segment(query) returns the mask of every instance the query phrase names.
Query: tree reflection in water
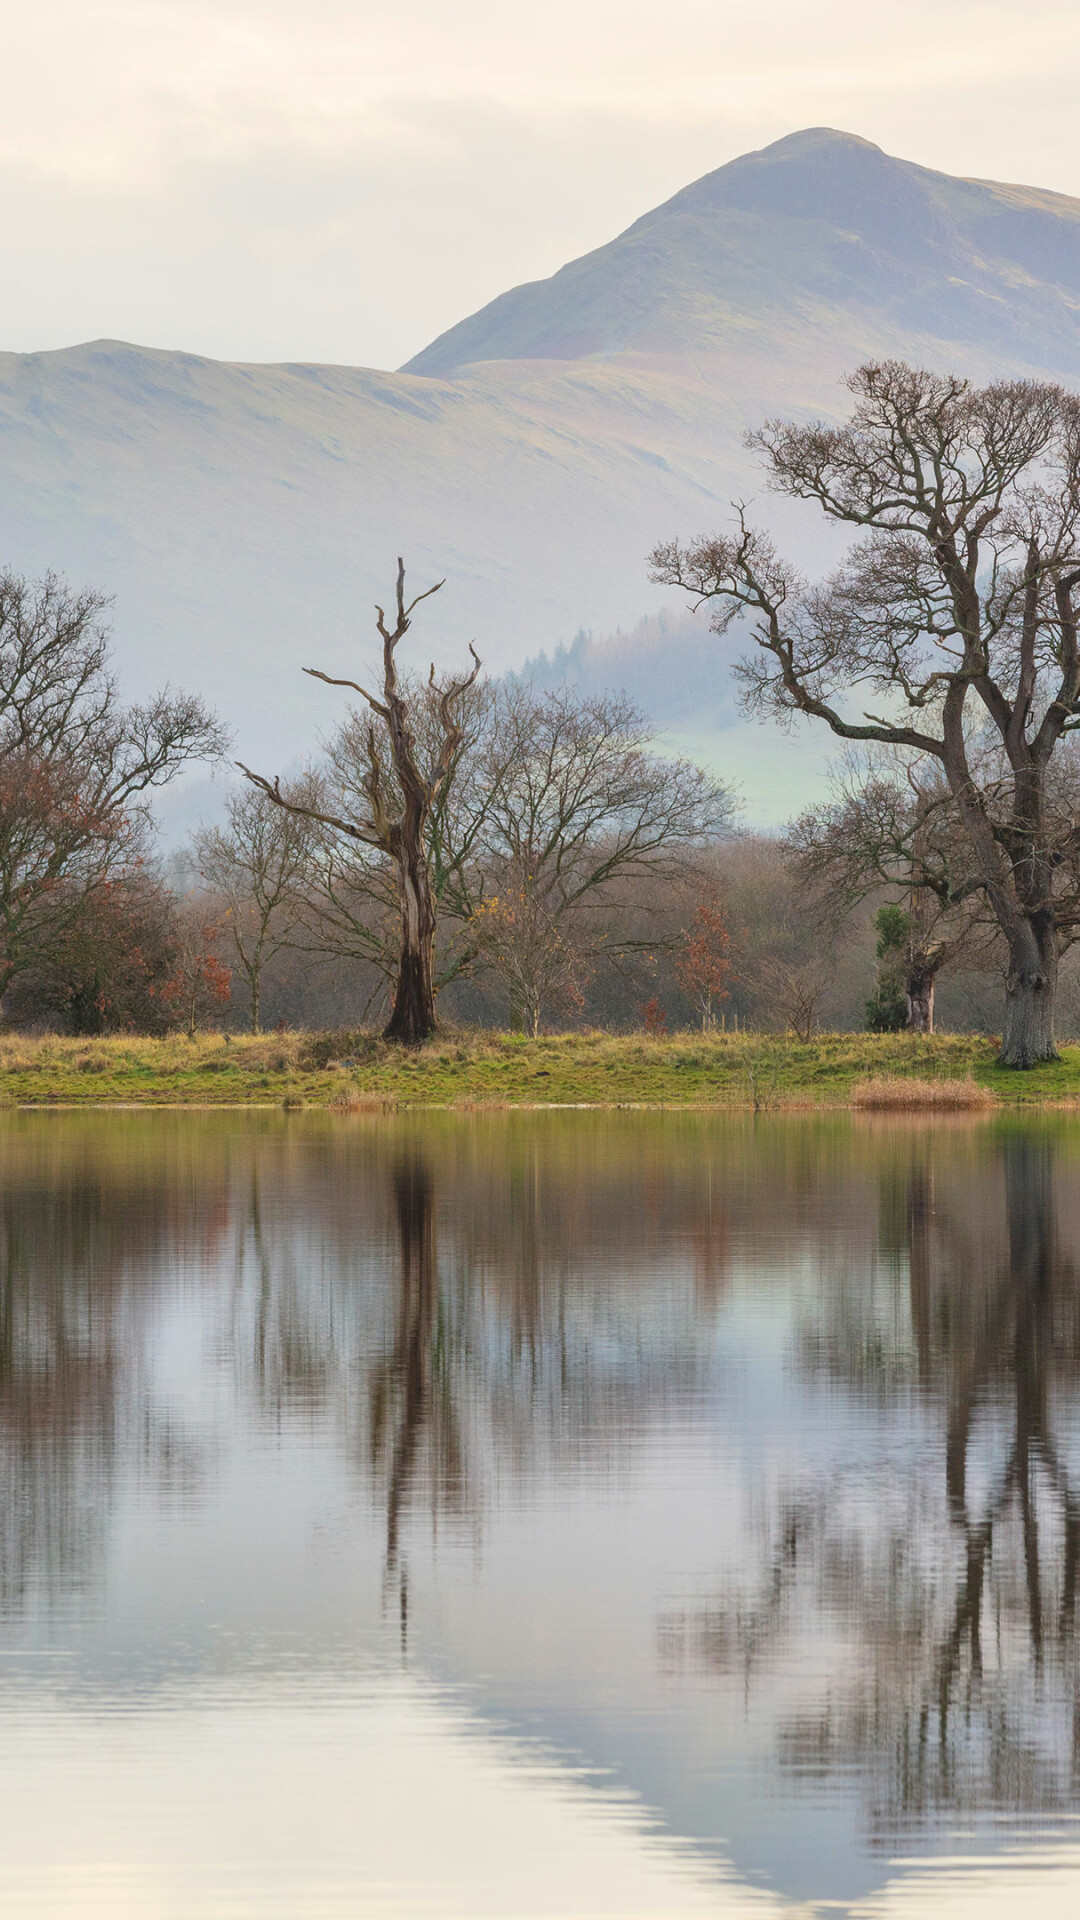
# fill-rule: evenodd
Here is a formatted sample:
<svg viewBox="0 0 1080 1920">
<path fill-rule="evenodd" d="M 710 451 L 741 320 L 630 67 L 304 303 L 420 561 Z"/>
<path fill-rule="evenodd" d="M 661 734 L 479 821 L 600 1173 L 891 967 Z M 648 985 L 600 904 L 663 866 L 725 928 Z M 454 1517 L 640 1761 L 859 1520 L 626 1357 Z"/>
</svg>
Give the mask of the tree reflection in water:
<svg viewBox="0 0 1080 1920">
<path fill-rule="evenodd" d="M 40 1191 L 23 1197 L 17 1209 L 0 1202 L 0 1443 L 4 1469 L 0 1479 L 0 1605 L 6 1613 L 23 1605 L 35 1590 L 57 1595 L 79 1584 L 100 1543 L 101 1487 L 109 1481 L 115 1455 L 118 1384 L 126 1365 L 117 1334 L 114 1295 L 104 1261 L 87 1262 L 77 1226 L 84 1201 L 77 1191 L 56 1196 Z"/>
<path fill-rule="evenodd" d="M 235 1373 L 263 1421 L 277 1433 L 298 1422 L 322 1426 L 372 1490 L 384 1525 L 384 1588 L 406 1607 L 408 1530 L 417 1523 L 432 1535 L 448 1526 L 471 1548 L 481 1535 L 489 1505 L 510 1487 L 550 1485 L 553 1472 L 604 1470 L 667 1404 L 680 1402 L 709 1364 L 698 1337 L 720 1303 L 727 1227 L 723 1199 L 712 1194 L 711 1160 L 699 1141 L 688 1164 L 675 1133 L 653 1166 L 616 1123 L 565 1130 L 487 1124 L 426 1125 L 360 1122 L 322 1131 L 295 1127 L 293 1157 L 286 1164 L 265 1144 L 234 1170 L 232 1215 L 236 1232 L 228 1339 Z M 686 1276 L 682 1290 L 650 1285 L 676 1233 L 686 1242 Z"/>
<path fill-rule="evenodd" d="M 0 1612 L 18 1613 L 37 1601 L 49 1606 L 86 1588 L 102 1556 L 115 1477 L 134 1470 L 162 1499 L 191 1498 L 203 1480 L 207 1463 L 200 1437 L 180 1427 L 163 1406 L 154 1404 L 146 1369 L 148 1329 L 163 1276 L 173 1271 L 177 1253 L 205 1255 L 221 1233 L 224 1217 L 221 1173 L 208 1164 L 197 1183 L 172 1133 L 129 1152 L 131 1135 L 122 1133 L 114 1152 L 102 1154 L 99 1138 L 75 1116 L 6 1116 L 0 1151 Z"/>
<path fill-rule="evenodd" d="M 847 1783 L 865 1796 L 873 1838 L 885 1845 L 935 1819 L 992 1812 L 1043 1814 L 1076 1809 L 1080 1778 L 1080 1651 L 1076 1633 L 1080 1521 L 1075 1445 L 1080 1318 L 1076 1270 L 1060 1244 L 1052 1133 L 1015 1129 L 999 1137 L 1000 1181 L 938 1179 L 930 1134 L 912 1140 L 882 1184 L 882 1239 L 904 1245 L 909 1315 L 909 1378 L 865 1312 L 873 1290 L 853 1284 L 821 1295 L 822 1320 L 800 1346 L 804 1377 L 874 1404 L 890 1435 L 878 1457 L 819 1474 L 789 1461 L 774 1482 L 743 1577 L 712 1605 L 668 1613 L 661 1621 L 661 1653 L 668 1666 L 738 1677 L 751 1695 L 786 1699 L 774 1719 L 779 1761 L 790 1781 Z M 907 1415 L 888 1429 L 890 1411 Z"/>
<path fill-rule="evenodd" d="M 0 1144 L 0 1597 L 8 1614 L 85 1589 L 102 1572 L 118 1479 L 163 1500 L 213 1501 L 215 1457 L 233 1457 L 258 1493 L 270 1456 L 298 1444 L 313 1505 L 364 1489 L 372 1601 L 382 1578 L 406 1615 L 408 1557 L 417 1604 L 448 1572 L 419 1542 L 441 1528 L 469 1549 L 493 1532 L 499 1506 L 556 1528 L 582 1487 L 594 1513 L 619 1509 L 625 1561 L 586 1566 L 599 1617 L 621 1579 L 634 1581 L 645 1628 L 630 1670 L 600 1676 L 613 1697 L 633 1699 L 656 1680 L 649 1630 L 676 1551 L 700 1594 L 701 1518 L 716 1460 L 732 1511 L 714 1519 L 732 1578 L 709 1602 L 666 1611 L 660 1632 L 665 1665 L 725 1680 L 736 1720 L 748 1689 L 753 1741 L 765 1729 L 783 1780 L 842 1780 L 865 1794 L 877 1837 L 982 1808 L 1042 1812 L 1078 1804 L 1080 1545 L 1080 1291 L 1075 1156 L 1048 1124 L 949 1130 L 607 1116 L 471 1122 L 249 1118 L 57 1116 L 7 1121 Z M 546 1616 L 545 1659 L 564 1665 L 582 1615 Z M 489 1602 L 512 1670 L 519 1608 L 534 1593 Z M 748 1409 L 738 1397 L 738 1367 L 747 1361 L 769 1385 Z M 771 1372 L 779 1328 L 796 1324 L 793 1369 Z M 635 1460 L 669 1476 L 636 1508 Z M 302 1579 L 280 1602 L 301 1628 L 309 1589 Z M 242 1525 L 220 1577 L 241 1586 Z"/>
<path fill-rule="evenodd" d="M 407 1606 L 402 1534 L 410 1507 L 475 1528 L 495 1486 L 514 1476 L 526 1481 L 617 1455 L 620 1443 L 692 1381 L 701 1364 L 666 1341 L 651 1362 L 634 1313 L 623 1326 L 606 1292 L 602 1339 L 590 1319 L 598 1304 L 574 1264 L 588 1270 L 591 1242 L 604 1243 L 604 1227 L 590 1215 L 611 1205 L 611 1194 L 565 1195 L 534 1142 L 507 1174 L 499 1159 L 473 1172 L 464 1192 L 445 1173 L 442 1218 L 447 1252 L 440 1258 L 440 1203 L 434 1159 L 415 1139 L 387 1170 L 396 1236 L 397 1267 L 392 1338 L 358 1369 L 367 1403 L 367 1451 L 386 1515 L 386 1583 L 397 1582 L 404 1624 Z M 696 1239 L 706 1237 L 693 1208 Z"/>
<path fill-rule="evenodd" d="M 372 1368 L 369 1388 L 371 1461 L 385 1483 L 387 1584 L 397 1578 L 403 1643 L 407 1629 L 407 1571 L 400 1563 L 402 1514 L 420 1477 L 433 1511 L 460 1511 L 464 1502 L 463 1444 L 451 1364 L 454 1354 L 453 1328 L 443 1308 L 439 1279 L 434 1190 L 430 1166 L 418 1150 L 400 1159 L 392 1175 L 400 1258 L 395 1334 L 391 1351 Z"/>
</svg>

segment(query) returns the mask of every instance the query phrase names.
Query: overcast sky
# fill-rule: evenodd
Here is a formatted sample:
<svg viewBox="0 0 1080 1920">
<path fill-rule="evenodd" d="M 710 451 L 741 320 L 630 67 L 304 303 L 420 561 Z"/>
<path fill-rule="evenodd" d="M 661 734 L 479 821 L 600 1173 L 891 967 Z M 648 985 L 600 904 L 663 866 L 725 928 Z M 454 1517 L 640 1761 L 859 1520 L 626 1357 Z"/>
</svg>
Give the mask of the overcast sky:
<svg viewBox="0 0 1080 1920">
<path fill-rule="evenodd" d="M 514 283 L 541 276 L 612 235 L 692 178 L 799 127 L 826 124 L 861 134 L 897 154 L 950 171 L 1038 184 L 1080 196 L 1080 11 L 1075 0 L 910 0 L 902 7 L 857 0 L 548 0 L 528 6 L 491 0 L 113 0 L 9 0 L 0 34 L 4 95 L 0 129 L 0 347 L 32 351 L 105 335 L 230 358 L 313 359 L 395 367 L 448 325 Z"/>
</svg>

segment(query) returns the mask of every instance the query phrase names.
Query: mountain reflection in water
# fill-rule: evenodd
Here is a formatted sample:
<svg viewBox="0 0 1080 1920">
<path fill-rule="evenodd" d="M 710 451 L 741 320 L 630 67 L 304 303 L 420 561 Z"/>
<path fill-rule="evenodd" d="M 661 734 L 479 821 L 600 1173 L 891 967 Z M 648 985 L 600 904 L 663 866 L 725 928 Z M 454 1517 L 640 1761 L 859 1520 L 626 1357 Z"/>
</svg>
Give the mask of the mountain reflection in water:
<svg viewBox="0 0 1080 1920">
<path fill-rule="evenodd" d="M 960 1911 L 983 1911 L 1024 1873 L 1045 1901 L 1080 1894 L 1072 1836 L 1080 1804 L 1080 1124 L 1054 1119 L 908 1127 L 867 1122 L 574 1114 L 389 1119 L 165 1114 L 8 1116 L 0 1130 L 0 1710 L 7 1722 L 0 1795 L 16 1845 L 0 1872 L 4 1912 L 69 1912 L 72 1883 L 98 1888 L 103 1911 L 332 1913 L 708 1913 L 941 1909 L 943 1874 Z M 182 1757 L 201 1726 L 234 1743 L 228 1845 Z M 177 1893 L 178 1858 L 200 1858 L 207 1823 L 205 1878 Z M 50 1811 L 58 1790 L 68 1811 L 61 1872 Z M 101 1801 L 114 1762 L 129 1785 Z M 95 1766 L 75 1764 L 89 1727 Z"/>
</svg>

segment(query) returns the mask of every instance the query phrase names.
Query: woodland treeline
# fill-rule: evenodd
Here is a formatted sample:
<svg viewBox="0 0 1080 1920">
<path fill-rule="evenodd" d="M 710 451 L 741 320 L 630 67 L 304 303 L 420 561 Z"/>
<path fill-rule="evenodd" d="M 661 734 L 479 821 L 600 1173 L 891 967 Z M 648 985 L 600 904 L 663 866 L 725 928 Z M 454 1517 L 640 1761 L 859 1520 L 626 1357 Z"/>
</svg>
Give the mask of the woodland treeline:
<svg viewBox="0 0 1080 1920">
<path fill-rule="evenodd" d="M 401 645 L 439 582 L 413 595 L 400 560 L 389 610 L 375 609 L 381 664 L 371 687 L 305 668 L 337 693 L 336 724 L 323 754 L 289 782 L 241 764 L 221 821 L 200 831 L 167 874 L 155 856 L 149 797 L 192 761 L 225 758 L 225 731 L 197 697 L 165 690 L 144 707 L 124 707 L 110 668 L 105 601 L 59 581 L 0 576 L 0 993 L 7 1022 L 89 1031 L 277 1023 L 343 1026 L 378 1021 L 389 1039 L 420 1045 L 443 1019 L 508 1026 L 769 1026 L 808 1038 L 819 1025 L 931 1032 L 935 1023 L 1003 1032 L 1003 1062 L 1022 1067 L 1053 1056 L 1056 1032 L 1076 1025 L 1069 952 L 1080 924 L 1080 657 L 1074 596 L 1080 584 L 1080 400 L 1057 387 L 1015 380 L 982 387 L 889 362 L 853 374 L 854 413 L 844 427 L 770 422 L 753 438 L 771 485 L 854 531 L 839 568 L 826 580 L 807 583 L 741 512 L 728 532 L 655 548 L 652 578 L 685 591 L 745 644 L 737 671 L 747 707 L 784 724 L 801 714 L 846 743 L 831 795 L 774 838 L 741 830 L 736 795 L 704 768 L 666 754 L 628 694 L 484 676 L 476 652 L 457 678 L 420 677 Z"/>
</svg>

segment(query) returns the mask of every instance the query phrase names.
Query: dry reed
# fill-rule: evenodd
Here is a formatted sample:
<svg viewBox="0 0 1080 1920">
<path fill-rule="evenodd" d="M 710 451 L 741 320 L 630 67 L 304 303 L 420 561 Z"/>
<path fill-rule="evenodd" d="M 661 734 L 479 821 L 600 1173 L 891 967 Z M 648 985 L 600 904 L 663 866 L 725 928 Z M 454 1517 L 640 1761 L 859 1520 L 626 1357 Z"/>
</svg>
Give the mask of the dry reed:
<svg viewBox="0 0 1080 1920">
<path fill-rule="evenodd" d="M 877 1076 L 858 1083 L 851 1091 L 852 1106 L 865 1110 L 905 1112 L 922 1111 L 939 1112 L 986 1111 L 998 1105 L 993 1093 L 970 1078 L 945 1080 Z"/>
</svg>

